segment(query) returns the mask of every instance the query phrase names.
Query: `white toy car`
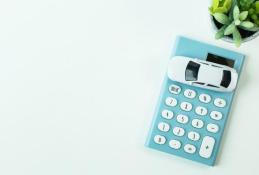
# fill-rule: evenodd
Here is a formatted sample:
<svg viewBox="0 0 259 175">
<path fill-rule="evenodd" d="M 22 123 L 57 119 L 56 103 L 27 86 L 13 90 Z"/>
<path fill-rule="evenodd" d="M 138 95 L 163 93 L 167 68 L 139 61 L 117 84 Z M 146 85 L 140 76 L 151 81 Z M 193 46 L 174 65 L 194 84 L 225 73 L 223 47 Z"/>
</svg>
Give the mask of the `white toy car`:
<svg viewBox="0 0 259 175">
<path fill-rule="evenodd" d="M 191 85 L 212 90 L 224 92 L 226 91 L 229 92 L 234 90 L 236 86 L 238 77 L 236 70 L 227 66 L 222 65 L 210 62 L 203 60 L 195 59 L 187 57 L 180 56 L 176 56 L 170 60 L 167 73 L 169 78 L 172 80 Z"/>
</svg>

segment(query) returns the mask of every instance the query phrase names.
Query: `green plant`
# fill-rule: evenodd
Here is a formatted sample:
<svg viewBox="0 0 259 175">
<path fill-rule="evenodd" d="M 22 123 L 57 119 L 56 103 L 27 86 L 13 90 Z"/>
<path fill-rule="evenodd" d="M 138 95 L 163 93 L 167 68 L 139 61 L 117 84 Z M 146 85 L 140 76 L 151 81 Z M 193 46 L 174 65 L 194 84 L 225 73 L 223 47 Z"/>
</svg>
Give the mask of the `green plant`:
<svg viewBox="0 0 259 175">
<path fill-rule="evenodd" d="M 239 5 L 241 10 L 247 10 L 249 12 L 248 17 L 251 21 L 253 21 L 258 27 L 259 25 L 259 0 L 255 1 L 256 0 L 239 0 Z"/>
<path fill-rule="evenodd" d="M 247 10 L 248 11 L 253 3 L 254 3 L 255 0 L 239 0 L 237 1 L 238 5 L 242 11 L 246 11 Z"/>
<path fill-rule="evenodd" d="M 232 0 L 213 0 L 212 6 L 209 9 L 209 10 L 211 14 L 218 13 L 227 13 L 230 9 L 232 5 Z"/>
<path fill-rule="evenodd" d="M 249 17 L 258 27 L 259 25 L 259 1 L 257 1 L 253 3 L 250 7 L 248 11 L 249 13 Z"/>
<path fill-rule="evenodd" d="M 218 31 L 215 36 L 216 39 L 219 39 L 227 35 L 232 35 L 233 40 L 236 46 L 238 47 L 241 45 L 242 39 L 241 35 L 239 31 L 239 28 L 250 31 L 254 29 L 256 26 L 254 23 L 248 20 L 247 19 L 248 15 L 248 11 L 244 11 L 240 12 L 240 10 L 238 6 L 236 5 L 233 9 L 233 13 L 231 13 L 227 16 L 226 14 L 222 13 L 214 13 L 214 15 L 213 15 L 216 21 L 223 25 Z"/>
</svg>

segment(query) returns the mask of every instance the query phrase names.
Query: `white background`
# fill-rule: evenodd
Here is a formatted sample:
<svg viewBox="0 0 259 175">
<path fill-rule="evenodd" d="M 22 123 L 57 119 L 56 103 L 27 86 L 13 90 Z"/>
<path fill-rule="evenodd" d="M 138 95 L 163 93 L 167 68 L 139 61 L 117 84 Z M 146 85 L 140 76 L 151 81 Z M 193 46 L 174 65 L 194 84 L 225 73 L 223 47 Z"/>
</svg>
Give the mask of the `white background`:
<svg viewBox="0 0 259 175">
<path fill-rule="evenodd" d="M 152 0 L 46 0 L 42 1 L 30 0 L 0 0 L 0 175 L 97 175 L 101 174 L 118 175 L 125 174 L 130 175 L 134 174 L 163 175 L 176 174 L 180 175 L 259 174 L 258 164 L 259 160 L 259 143 L 258 139 L 259 59 L 258 52 L 259 38 L 244 44 L 238 49 L 231 44 L 220 41 L 215 41 L 208 14 L 209 0 L 198 1 Z M 190 161 L 146 148 L 144 144 L 153 115 L 162 82 L 175 37 L 179 34 L 241 52 L 247 55 L 246 61 L 224 137 L 222 146 L 215 167 L 209 167 Z"/>
</svg>

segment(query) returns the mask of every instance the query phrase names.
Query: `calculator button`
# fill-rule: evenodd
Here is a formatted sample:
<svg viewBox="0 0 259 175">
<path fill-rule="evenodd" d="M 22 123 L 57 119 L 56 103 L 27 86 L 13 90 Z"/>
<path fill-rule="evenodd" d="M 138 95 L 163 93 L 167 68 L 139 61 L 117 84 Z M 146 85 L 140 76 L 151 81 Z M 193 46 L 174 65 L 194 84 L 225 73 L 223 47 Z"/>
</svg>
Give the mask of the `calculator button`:
<svg viewBox="0 0 259 175">
<path fill-rule="evenodd" d="M 177 100 L 176 99 L 171 97 L 167 97 L 166 100 L 166 105 L 173 107 L 177 105 Z"/>
<path fill-rule="evenodd" d="M 172 119 L 174 115 L 172 111 L 167 110 L 163 110 L 162 113 L 162 117 L 166 119 Z"/>
<path fill-rule="evenodd" d="M 191 154 L 195 153 L 196 149 L 196 147 L 195 146 L 190 144 L 186 144 L 184 147 L 184 151 Z"/>
<path fill-rule="evenodd" d="M 179 149 L 181 146 L 181 142 L 177 140 L 172 140 L 169 142 L 169 146 L 174 149 Z"/>
<path fill-rule="evenodd" d="M 191 140 L 196 141 L 200 139 L 200 137 L 199 133 L 192 131 L 188 133 L 188 138 Z"/>
<path fill-rule="evenodd" d="M 170 125 L 164 122 L 160 122 L 158 125 L 158 129 L 161 131 L 166 132 L 168 132 L 170 128 Z"/>
<path fill-rule="evenodd" d="M 173 130 L 174 135 L 179 136 L 183 136 L 185 132 L 185 130 L 184 129 L 179 127 L 175 127 Z"/>
<path fill-rule="evenodd" d="M 177 117 L 177 122 L 184 124 L 186 124 L 188 121 L 188 117 L 185 115 L 179 114 Z"/>
<path fill-rule="evenodd" d="M 212 153 L 215 142 L 215 139 L 213 137 L 205 136 L 203 139 L 199 152 L 199 155 L 204 158 L 210 158 L 210 157 Z"/>
<path fill-rule="evenodd" d="M 166 142 L 166 138 L 165 137 L 160 135 L 156 135 L 154 138 L 154 142 L 158 144 L 162 144 L 161 145 L 165 143 Z"/>
<path fill-rule="evenodd" d="M 169 92 L 170 92 L 177 95 L 178 94 L 182 91 L 181 90 L 180 86 L 174 85 L 170 85 L 169 88 Z"/>
<path fill-rule="evenodd" d="M 222 108 L 226 106 L 226 101 L 225 100 L 220 98 L 216 98 L 214 101 L 214 105 L 218 107 L 221 107 Z"/>
<path fill-rule="evenodd" d="M 196 94 L 196 92 L 194 90 L 188 89 L 184 91 L 184 96 L 191 99 L 194 98 L 195 98 Z"/>
<path fill-rule="evenodd" d="M 192 108 L 192 104 L 187 102 L 182 102 L 180 106 L 182 110 L 187 111 L 191 111 Z"/>
<path fill-rule="evenodd" d="M 208 131 L 213 133 L 217 133 L 219 129 L 218 125 L 210 123 L 210 124 L 207 125 L 207 129 Z"/>
<path fill-rule="evenodd" d="M 221 120 L 222 118 L 222 113 L 217 111 L 213 111 L 210 113 L 210 117 L 215 120 Z"/>
<path fill-rule="evenodd" d="M 201 115 L 203 116 L 207 114 L 207 109 L 204 107 L 198 106 L 195 110 L 196 114 Z"/>
<path fill-rule="evenodd" d="M 202 120 L 197 119 L 193 119 L 192 122 L 192 126 L 196 128 L 202 128 L 204 124 Z"/>
<path fill-rule="evenodd" d="M 211 101 L 211 97 L 207 94 L 202 94 L 199 96 L 199 100 L 204 103 L 209 103 Z"/>
</svg>

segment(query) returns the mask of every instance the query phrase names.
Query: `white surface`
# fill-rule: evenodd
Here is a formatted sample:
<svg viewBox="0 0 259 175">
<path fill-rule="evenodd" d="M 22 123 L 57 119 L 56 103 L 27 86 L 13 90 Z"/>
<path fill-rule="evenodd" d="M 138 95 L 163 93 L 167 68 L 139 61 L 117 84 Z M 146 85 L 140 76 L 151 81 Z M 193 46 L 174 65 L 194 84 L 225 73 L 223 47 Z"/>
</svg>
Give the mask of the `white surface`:
<svg viewBox="0 0 259 175">
<path fill-rule="evenodd" d="M 177 171 L 177 175 L 203 174 L 210 175 L 229 174 L 242 175 L 259 174 L 258 164 L 259 160 L 259 142 L 258 138 L 259 62 L 258 52 L 259 38 L 243 45 L 237 49 L 231 44 L 220 41 L 215 41 L 209 21 L 208 10 L 209 1 L 137 0 L 49 0 L 42 1 L 27 0 L 7 0 L 0 3 L 0 160 L 0 175 L 94 175 L 98 174 L 117 175 L 147 174 L 152 175 L 170 175 Z M 157 100 L 171 50 L 175 37 L 179 34 L 187 36 L 247 54 L 247 58 L 230 117 L 226 128 L 222 146 L 215 167 L 209 167 L 180 158 L 145 148 L 144 144 Z"/>
</svg>

